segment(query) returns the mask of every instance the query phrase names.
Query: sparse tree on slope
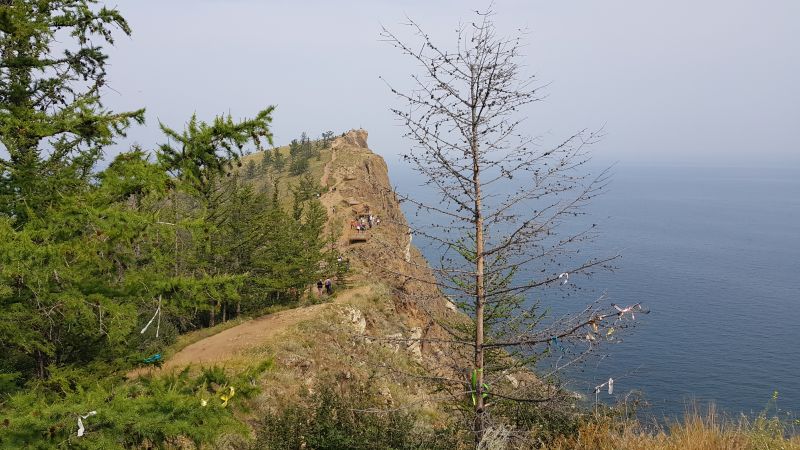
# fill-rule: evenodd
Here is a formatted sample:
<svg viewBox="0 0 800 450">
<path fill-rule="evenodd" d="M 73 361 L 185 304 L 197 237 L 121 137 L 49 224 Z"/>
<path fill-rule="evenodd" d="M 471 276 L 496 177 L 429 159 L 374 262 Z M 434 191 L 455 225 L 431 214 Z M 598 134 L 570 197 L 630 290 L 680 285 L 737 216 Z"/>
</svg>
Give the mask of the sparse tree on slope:
<svg viewBox="0 0 800 450">
<path fill-rule="evenodd" d="M 602 312 L 591 304 L 581 312 L 555 321 L 546 327 L 539 325 L 542 317 L 524 298 L 535 289 L 562 282 L 565 277 L 603 267 L 613 258 L 576 260 L 577 245 L 593 236 L 593 226 L 560 232 L 563 221 L 581 213 L 581 208 L 604 186 L 605 176 L 589 177 L 579 171 L 587 161 L 586 146 L 598 139 L 595 133 L 579 132 L 547 150 L 523 130 L 523 108 L 541 98 L 532 78 L 521 74 L 520 35 L 508 38 L 497 35 L 490 12 L 478 13 L 475 22 L 459 28 L 455 50 L 440 48 L 413 20 L 407 24 L 420 42 L 410 43 L 384 28 L 382 38 L 420 66 L 421 72 L 412 76 L 414 87 L 404 92 L 391 88 L 405 106 L 392 110 L 405 127 L 414 147 L 404 156 L 438 194 L 440 201 L 427 203 L 410 196 L 401 197 L 429 217 L 424 227 L 414 228 L 413 233 L 438 245 L 444 250 L 441 265 L 435 269 L 437 287 L 457 304 L 470 318 L 468 326 L 439 321 L 450 337 L 446 344 L 468 349 L 473 361 L 465 380 L 448 380 L 465 385 L 474 414 L 473 429 L 478 442 L 487 426 L 489 399 L 537 402 L 545 399 L 495 389 L 505 370 L 534 362 L 534 356 L 552 343 L 584 345 L 591 349 L 600 327 L 607 326 L 617 311 Z"/>
</svg>

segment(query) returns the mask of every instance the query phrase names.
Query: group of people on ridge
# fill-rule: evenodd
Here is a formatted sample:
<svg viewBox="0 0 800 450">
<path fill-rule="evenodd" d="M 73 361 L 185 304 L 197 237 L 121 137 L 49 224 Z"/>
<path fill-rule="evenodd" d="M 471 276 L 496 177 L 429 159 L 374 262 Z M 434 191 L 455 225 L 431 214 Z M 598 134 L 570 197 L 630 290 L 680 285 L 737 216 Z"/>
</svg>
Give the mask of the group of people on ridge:
<svg viewBox="0 0 800 450">
<path fill-rule="evenodd" d="M 328 277 L 323 283 L 323 279 L 319 279 L 316 284 L 319 296 L 321 297 L 323 294 L 323 287 L 326 294 L 330 296 L 333 292 L 332 284 L 332 280 Z"/>
<path fill-rule="evenodd" d="M 376 216 L 370 215 L 365 215 L 351 221 L 351 229 L 355 229 L 360 233 L 380 224 L 380 219 Z"/>
</svg>

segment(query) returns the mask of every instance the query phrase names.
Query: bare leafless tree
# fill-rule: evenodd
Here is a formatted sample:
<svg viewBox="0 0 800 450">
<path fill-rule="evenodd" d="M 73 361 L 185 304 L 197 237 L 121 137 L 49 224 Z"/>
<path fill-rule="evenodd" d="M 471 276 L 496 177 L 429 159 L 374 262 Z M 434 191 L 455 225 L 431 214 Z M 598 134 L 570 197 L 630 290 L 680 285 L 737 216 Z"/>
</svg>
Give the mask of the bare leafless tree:
<svg viewBox="0 0 800 450">
<path fill-rule="evenodd" d="M 525 296 L 535 289 L 567 282 L 570 276 L 609 266 L 614 257 L 578 259 L 581 244 L 595 236 L 595 225 L 564 227 L 565 221 L 583 213 L 582 207 L 607 184 L 607 172 L 592 177 L 583 172 L 588 160 L 587 146 L 599 140 L 598 132 L 579 131 L 555 146 L 544 148 L 540 140 L 526 132 L 525 107 L 542 99 L 536 78 L 522 74 L 522 31 L 511 37 L 501 37 L 494 26 L 492 11 L 476 12 L 476 20 L 457 29 L 457 46 L 453 51 L 442 48 L 412 19 L 406 23 L 415 36 L 405 40 L 384 27 L 381 37 L 419 65 L 419 72 L 412 75 L 414 86 L 405 91 L 386 81 L 403 106 L 391 109 L 404 126 L 413 147 L 403 156 L 438 194 L 437 202 L 428 202 L 408 195 L 400 197 L 428 218 L 425 226 L 412 229 L 413 234 L 441 246 L 442 256 L 432 282 L 469 316 L 469 325 L 443 325 L 451 339 L 437 341 L 470 349 L 474 365 L 463 383 L 474 406 L 473 430 L 478 443 L 484 433 L 491 398 L 532 402 L 544 400 L 497 391 L 492 384 L 511 368 L 528 365 L 539 348 L 580 343 L 590 349 L 616 330 L 612 327 L 621 319 L 620 308 L 605 308 L 602 300 L 592 302 L 581 311 L 546 323 Z M 414 264 L 408 255 L 405 262 Z"/>
</svg>

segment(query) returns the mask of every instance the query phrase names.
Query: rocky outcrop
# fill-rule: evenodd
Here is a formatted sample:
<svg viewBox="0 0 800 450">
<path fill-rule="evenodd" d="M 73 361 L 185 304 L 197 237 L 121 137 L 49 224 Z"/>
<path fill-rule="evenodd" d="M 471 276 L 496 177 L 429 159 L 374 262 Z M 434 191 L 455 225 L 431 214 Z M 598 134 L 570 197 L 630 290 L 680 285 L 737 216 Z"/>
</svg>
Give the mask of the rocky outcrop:
<svg viewBox="0 0 800 450">
<path fill-rule="evenodd" d="M 368 133 L 364 130 L 351 130 L 335 140 L 332 145 L 332 158 L 326 169 L 326 180 L 329 190 L 321 198 L 333 216 L 332 223 L 340 221 L 342 238 L 338 244 L 357 272 L 365 279 L 379 281 L 389 287 L 394 306 L 393 321 L 401 326 L 401 330 L 373 330 L 367 333 L 388 337 L 384 344 L 394 350 L 405 350 L 414 360 L 434 364 L 442 353 L 453 356 L 456 349 L 443 349 L 431 343 L 449 337 L 438 324 L 442 318 L 459 320 L 460 314 L 451 302 L 442 296 L 435 284 L 435 279 L 427 262 L 412 241 L 408 225 L 390 181 L 388 168 L 383 158 L 370 150 L 367 143 Z M 369 239 L 351 242 L 346 238 L 351 232 L 351 221 L 365 214 L 370 214 L 379 219 L 381 223 L 368 231 Z M 362 311 L 369 317 L 370 311 Z"/>
</svg>

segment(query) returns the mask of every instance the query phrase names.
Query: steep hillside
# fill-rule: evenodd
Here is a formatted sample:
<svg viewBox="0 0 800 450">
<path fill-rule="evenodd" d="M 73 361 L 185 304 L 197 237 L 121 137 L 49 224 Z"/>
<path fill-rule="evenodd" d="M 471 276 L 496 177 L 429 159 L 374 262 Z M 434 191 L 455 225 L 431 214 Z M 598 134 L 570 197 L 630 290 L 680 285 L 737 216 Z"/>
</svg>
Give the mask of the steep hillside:
<svg viewBox="0 0 800 450">
<path fill-rule="evenodd" d="M 353 130 L 334 140 L 309 170 L 319 179 L 323 189 L 320 199 L 329 214 L 328 227 L 338 236 L 335 246 L 352 267 L 347 287 L 335 284 L 335 295 L 319 304 L 314 293 L 307 305 L 248 320 L 234 326 L 220 326 L 219 332 L 182 347 L 177 346 L 169 352 L 162 369 L 140 369 L 129 373 L 129 377 L 170 373 L 185 367 L 195 370 L 201 367 L 221 366 L 232 372 L 270 359 L 274 364 L 259 382 L 265 387 L 262 396 L 252 402 L 255 418 L 301 392 L 313 390 L 317 383 L 332 380 L 345 384 L 373 383 L 381 401 L 388 405 L 418 410 L 430 418 L 427 427 L 447 423 L 448 414 L 431 396 L 430 386 L 422 382 L 427 376 L 436 374 L 450 378 L 460 378 L 458 367 L 468 368 L 468 361 L 456 352 L 431 344 L 445 336 L 432 316 L 458 317 L 454 307 L 431 285 L 432 275 L 420 253 L 410 242 L 407 223 L 391 186 L 385 161 L 367 147 L 367 131 Z M 375 220 L 372 227 L 363 233 L 352 228 L 352 221 L 371 214 Z M 297 180 L 284 176 L 280 181 L 286 190 Z M 252 181 L 257 185 L 270 182 L 260 175 Z M 243 160 L 244 165 L 257 154 Z"/>
<path fill-rule="evenodd" d="M 399 338 L 398 331 L 407 339 L 425 339 L 437 331 L 428 313 L 453 314 L 452 307 L 430 283 L 433 279 L 421 254 L 410 242 L 407 223 L 391 188 L 386 163 L 367 147 L 367 131 L 353 130 L 336 139 L 310 173 L 320 175 L 320 183 L 326 191 L 319 197 L 329 214 L 328 225 L 338 237 L 335 245 L 351 265 L 352 276 L 347 289 L 337 286 L 333 304 L 316 304 L 260 317 L 191 344 L 175 354 L 166 362 L 162 370 L 194 365 L 229 361 L 261 343 L 270 341 L 280 331 L 306 320 L 314 320 L 335 305 L 347 306 L 355 299 L 380 289 L 391 309 L 384 318 L 376 311 L 348 311 L 366 322 L 359 333 L 376 338 L 388 334 Z M 366 231 L 358 232 L 350 223 L 368 213 L 381 221 Z M 418 343 L 409 346 L 417 356 L 428 347 Z M 287 191 L 296 180 L 283 176 L 281 183 Z M 379 319 L 385 319 L 400 327 L 377 327 Z M 263 185 L 267 183 L 260 175 L 252 182 Z M 259 155 L 244 157 L 244 163 Z"/>
</svg>

